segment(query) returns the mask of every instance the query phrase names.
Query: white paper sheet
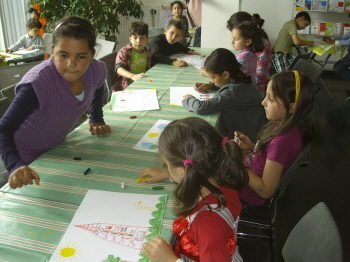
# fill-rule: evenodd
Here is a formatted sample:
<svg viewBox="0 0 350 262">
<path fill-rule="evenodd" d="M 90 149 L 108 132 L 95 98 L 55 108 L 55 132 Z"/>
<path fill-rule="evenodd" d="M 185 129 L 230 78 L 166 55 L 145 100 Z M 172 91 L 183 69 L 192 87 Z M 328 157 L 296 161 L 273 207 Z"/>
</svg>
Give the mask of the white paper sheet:
<svg viewBox="0 0 350 262">
<path fill-rule="evenodd" d="M 118 257 L 123 261 L 135 262 L 142 258 L 139 253 L 142 245 L 145 241 L 145 237 L 149 234 L 150 223 L 150 219 L 154 219 L 152 212 L 159 209 L 155 206 L 163 201 L 160 200 L 161 196 L 165 202 L 166 196 L 109 192 L 105 191 L 89 190 L 73 218 L 67 230 L 49 261 L 56 261 L 65 262 L 72 261 L 106 261 L 108 256 Z M 164 213 L 163 211 L 158 219 L 162 220 Z"/>
<path fill-rule="evenodd" d="M 174 54 L 170 56 L 171 59 L 175 59 L 182 60 L 186 61 L 188 64 L 191 64 L 198 69 L 199 69 L 204 66 L 204 63 L 206 58 L 204 58 L 200 55 L 196 55 L 178 54 Z"/>
<path fill-rule="evenodd" d="M 115 92 L 112 94 L 111 101 L 110 106 L 111 104 L 111 110 L 115 112 L 133 111 L 137 111 L 158 110 L 159 106 L 158 99 L 156 93 L 156 89 L 133 90 L 129 90 L 125 89 L 127 90 Z"/>
<path fill-rule="evenodd" d="M 164 129 L 171 121 L 165 120 L 158 120 L 153 126 L 143 137 L 133 148 L 133 149 L 151 152 L 158 153 L 158 145 L 159 137 L 161 133 Z"/>
<path fill-rule="evenodd" d="M 203 101 L 204 100 L 210 99 L 214 97 L 214 94 L 210 91 L 206 93 L 203 93 L 195 91 L 193 87 L 172 86 L 170 86 L 170 105 L 173 105 L 182 106 L 181 100 L 182 102 L 184 96 L 188 94 L 192 95 L 199 100 Z"/>
</svg>

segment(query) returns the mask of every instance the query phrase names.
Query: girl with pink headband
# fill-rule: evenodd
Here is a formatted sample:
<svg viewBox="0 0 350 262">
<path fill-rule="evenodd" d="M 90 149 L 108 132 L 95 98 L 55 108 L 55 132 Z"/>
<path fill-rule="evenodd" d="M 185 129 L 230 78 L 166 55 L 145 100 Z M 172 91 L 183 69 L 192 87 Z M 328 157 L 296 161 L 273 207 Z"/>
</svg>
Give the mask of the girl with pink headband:
<svg viewBox="0 0 350 262">
<path fill-rule="evenodd" d="M 174 211 L 179 217 L 173 222 L 173 228 L 177 241 L 173 249 L 164 239 L 158 236 L 143 245 L 142 252 L 154 262 L 174 261 L 215 261 L 227 262 L 236 261 L 242 261 L 236 243 L 236 236 L 238 220 L 241 210 L 241 204 L 239 200 L 238 191 L 247 185 L 248 179 L 244 164 L 241 160 L 243 156 L 239 147 L 234 143 L 221 135 L 207 122 L 200 118 L 191 117 L 171 122 L 163 131 L 159 140 L 159 153 L 167 165 L 168 169 L 149 168 L 142 171 L 141 177 L 150 176 L 144 182 L 154 182 L 169 178 L 179 184 L 174 193 L 174 200 L 175 204 Z"/>
</svg>

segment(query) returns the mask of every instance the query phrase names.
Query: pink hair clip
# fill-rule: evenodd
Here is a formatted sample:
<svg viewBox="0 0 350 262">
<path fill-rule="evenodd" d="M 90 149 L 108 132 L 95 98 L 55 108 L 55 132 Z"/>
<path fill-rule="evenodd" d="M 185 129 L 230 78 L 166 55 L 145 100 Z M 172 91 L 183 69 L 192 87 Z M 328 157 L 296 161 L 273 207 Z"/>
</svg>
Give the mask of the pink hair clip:
<svg viewBox="0 0 350 262">
<path fill-rule="evenodd" d="M 224 137 L 221 143 L 222 146 L 225 146 L 228 140 L 229 140 L 228 137 Z"/>
<path fill-rule="evenodd" d="M 193 161 L 191 159 L 187 159 L 183 161 L 183 165 L 186 167 L 187 164 L 193 165 Z"/>
</svg>

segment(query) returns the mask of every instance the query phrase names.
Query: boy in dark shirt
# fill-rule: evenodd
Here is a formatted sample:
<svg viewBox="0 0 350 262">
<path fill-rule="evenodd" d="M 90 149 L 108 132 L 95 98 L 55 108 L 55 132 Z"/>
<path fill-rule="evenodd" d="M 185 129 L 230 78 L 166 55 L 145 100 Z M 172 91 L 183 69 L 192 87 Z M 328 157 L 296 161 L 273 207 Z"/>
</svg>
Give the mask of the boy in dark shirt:
<svg viewBox="0 0 350 262">
<path fill-rule="evenodd" d="M 159 35 L 155 37 L 150 41 L 149 45 L 151 49 L 152 57 L 152 64 L 162 63 L 176 66 L 180 67 L 184 67 L 188 65 L 186 61 L 182 60 L 172 59 L 167 56 L 174 54 L 183 52 L 187 54 L 194 55 L 200 55 L 200 54 L 190 49 L 186 46 L 178 42 L 182 37 L 183 25 L 180 21 L 174 20 L 168 23 L 167 29 L 164 29 L 164 34 Z"/>
</svg>

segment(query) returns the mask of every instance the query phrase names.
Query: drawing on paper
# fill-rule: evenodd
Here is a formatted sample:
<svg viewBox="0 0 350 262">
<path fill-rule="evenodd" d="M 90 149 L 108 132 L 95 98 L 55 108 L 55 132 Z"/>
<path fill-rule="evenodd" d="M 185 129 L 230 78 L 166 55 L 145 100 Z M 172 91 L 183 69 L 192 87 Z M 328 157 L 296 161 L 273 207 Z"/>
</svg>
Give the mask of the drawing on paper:
<svg viewBox="0 0 350 262">
<path fill-rule="evenodd" d="M 159 110 L 159 105 L 158 100 L 155 89 L 145 89 L 143 90 L 127 90 L 114 92 L 112 95 L 110 105 L 110 109 L 115 112 L 136 111 L 155 110 Z"/>
<path fill-rule="evenodd" d="M 151 152 L 158 153 L 158 145 L 159 137 L 161 133 L 164 129 L 171 121 L 165 120 L 158 120 L 153 126 L 141 139 L 133 148 L 133 149 Z"/>
<path fill-rule="evenodd" d="M 49 261 L 70 262 L 96 261 L 121 262 L 136 262 L 141 260 L 145 262 L 151 261 L 141 253 L 142 244 L 160 233 L 161 226 L 167 199 L 167 195 L 153 195 L 109 192 L 105 191 L 88 190 L 87 194 L 77 210 L 71 222 Z"/>
<path fill-rule="evenodd" d="M 145 238 L 147 232 L 150 227 L 143 227 L 123 225 L 114 224 L 96 223 L 91 223 L 93 224 L 75 225 L 74 226 L 88 231 L 92 233 L 96 236 L 106 241 L 125 246 L 130 248 L 137 249 L 141 249 L 144 242 Z"/>
<path fill-rule="evenodd" d="M 54 254 L 56 257 L 57 261 L 67 262 L 69 261 L 73 261 L 74 259 L 78 259 L 83 253 L 79 246 L 78 247 L 77 243 L 71 241 L 67 241 L 69 242 L 66 242 L 65 246 L 63 247 L 58 246 L 57 250 L 58 252 Z"/>
<path fill-rule="evenodd" d="M 199 92 L 193 89 L 193 87 L 172 86 L 170 86 L 170 87 L 170 105 L 173 105 L 182 106 L 183 95 L 184 96 L 188 94 L 189 94 L 193 96 L 197 99 L 201 101 L 210 99 L 214 97 L 214 93 L 213 93 L 210 91 L 209 91 L 205 93 Z"/>
</svg>

